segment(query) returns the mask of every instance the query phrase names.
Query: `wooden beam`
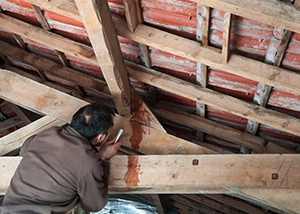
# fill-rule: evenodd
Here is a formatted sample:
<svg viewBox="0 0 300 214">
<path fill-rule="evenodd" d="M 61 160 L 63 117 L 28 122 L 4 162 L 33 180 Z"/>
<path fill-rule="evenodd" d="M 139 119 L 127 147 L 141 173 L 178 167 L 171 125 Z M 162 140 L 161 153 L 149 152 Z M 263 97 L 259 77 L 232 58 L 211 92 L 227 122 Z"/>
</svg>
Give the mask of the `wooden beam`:
<svg viewBox="0 0 300 214">
<path fill-rule="evenodd" d="M 231 34 L 231 28 L 232 18 L 232 14 L 228 12 L 226 12 L 224 17 L 223 32 L 222 50 L 223 59 L 223 63 L 227 63 L 230 56 L 230 44 L 231 38 L 230 40 Z"/>
<path fill-rule="evenodd" d="M 94 100 L 89 99 L 91 98 L 84 97 L 84 98 L 76 91 L 74 91 L 58 85 L 49 81 L 45 81 L 41 78 L 29 73 L 19 69 L 15 67 L 4 64 L 0 66 L 0 68 L 11 71 L 22 76 L 32 80 L 48 87 L 51 88 L 55 89 L 63 93 L 65 93 L 84 100 L 88 102 L 94 102 Z M 102 99 L 108 98 L 108 100 L 111 99 L 107 96 L 103 96 Z"/>
<path fill-rule="evenodd" d="M 265 1 L 257 0 L 252 1 L 250 0 L 192 0 L 195 2 L 209 7 L 214 8 L 234 14 L 239 16 L 244 17 L 275 26 L 279 27 L 295 32 L 300 32 L 300 12 L 296 6 L 282 2 L 280 2 L 269 0 L 263 0 Z M 32 0 L 26 0 L 26 1 L 40 6 L 47 9 L 66 16 L 76 20 L 81 19 L 74 3 L 66 0 L 62 0 L 58 2 L 54 1 Z"/>
<path fill-rule="evenodd" d="M 49 116 L 45 116 L 41 118 L 20 129 L 17 130 L 1 138 L 0 139 L 0 156 L 2 156 L 21 147 L 24 141 L 29 137 L 40 132 L 53 126 L 61 126 L 65 124 L 67 124 L 56 118 Z"/>
<path fill-rule="evenodd" d="M 296 7 L 292 5 L 287 3 L 269 0 L 192 0 L 192 1 L 223 11 L 229 12 L 236 15 L 264 23 L 282 28 L 296 32 L 300 33 L 300 11 Z"/>
<path fill-rule="evenodd" d="M 119 35 L 137 42 L 165 51 L 175 55 L 181 56 L 230 73 L 280 88 L 293 93 L 300 94 L 300 90 L 299 81 L 300 75 L 294 72 L 244 57 L 232 53 L 230 61 L 226 64 L 222 63 L 222 54 L 219 49 L 206 46 L 200 46 L 197 42 L 159 30 L 154 28 L 139 24 L 135 32 L 131 32 L 127 29 L 127 25 L 125 21 L 117 17 L 113 17 L 116 29 Z M 7 16 L 0 14 L 0 22 L 1 28 L 11 31 L 37 42 L 41 43 L 47 46 L 58 49 L 63 52 L 92 63 L 97 64 L 93 54 L 93 50 L 89 47 L 72 41 L 72 45 L 65 43 L 68 39 L 54 34 L 53 38 L 50 33 L 40 36 L 45 33 L 40 29 Z M 64 15 L 75 19 L 81 21 L 75 6 L 73 7 L 69 1 L 65 7 L 63 0 L 58 2 L 60 6 L 56 5 L 55 1 L 40 1 L 35 4 L 45 5 L 43 7 L 50 10 L 54 10 L 54 12 L 60 12 Z M 37 1 L 39 0 L 29 0 L 31 1 Z"/>
<path fill-rule="evenodd" d="M 229 111 L 235 114 L 240 115 L 249 119 L 253 119 L 254 120 L 278 129 L 283 130 L 296 135 L 299 135 L 299 128 L 296 128 L 296 130 L 290 130 L 288 129 L 292 124 L 284 118 L 284 122 L 283 122 L 279 124 L 273 124 L 274 120 L 269 118 L 267 119 L 263 119 L 260 114 L 259 116 L 254 112 L 260 113 L 260 112 L 262 108 L 256 107 L 255 108 L 251 107 L 253 109 L 252 110 L 245 112 L 247 107 L 240 110 L 244 111 L 242 114 L 241 112 L 237 113 L 231 109 Z M 74 45 L 77 47 L 82 47 L 80 48 L 81 52 L 77 49 L 71 49 L 76 52 L 69 53 L 74 55 L 74 53 L 79 56 L 80 55 L 85 55 L 88 53 L 92 52 L 92 50 L 86 46 L 87 47 L 80 45 Z M 70 52 L 72 50 L 67 47 L 70 47 L 73 42 L 72 42 L 62 44 L 66 49 L 63 50 Z M 55 36 L 51 37 L 48 31 L 45 35 L 50 36 L 49 41 L 56 41 L 56 39 L 60 39 Z M 283 114 L 281 114 L 268 110 L 267 111 L 275 113 L 281 119 L 283 119 Z M 215 107 L 222 109 L 226 111 L 224 107 L 229 108 L 228 103 L 227 101 L 226 105 L 222 106 L 222 108 L 219 107 L 221 106 Z M 13 18 L 14 22 L 20 23 L 15 27 L 19 28 L 18 27 L 23 24 L 16 20 L 14 19 Z M 297 77 L 295 76 L 295 77 L 290 79 L 289 82 L 293 82 L 292 81 L 297 79 Z M 192 98 L 193 99 L 197 101 L 199 101 L 199 97 L 195 98 L 194 94 Z M 243 65 L 244 68 L 249 67 L 244 65 L 241 61 L 239 64 L 241 64 L 239 66 Z M 5 20 L 8 21 L 12 19 L 9 17 L 5 17 Z M 261 64 L 261 68 L 264 68 L 264 66 L 270 66 L 270 65 Z M 267 67 L 265 67 L 264 72 L 265 73 L 269 71 Z M 90 59 L 88 60 L 95 62 L 95 59 L 88 58 Z M 0 15 L 0 20 L 5 15 L 1 14 Z M 186 90 L 185 88 L 183 95 L 184 97 L 186 94 Z M 152 75 L 151 74 L 148 78 L 152 79 L 153 75 Z M 88 51 L 84 54 L 84 49 Z M 270 70 L 273 68 L 280 69 L 273 66 Z M 32 35 L 34 37 L 39 33 Z M 51 45 L 57 47 L 57 45 L 53 44 Z M 77 54 L 76 50 L 80 53 L 82 54 Z M 39 38 L 40 38 L 46 39 L 45 38 L 40 36 Z M 162 87 L 162 85 L 160 85 L 156 87 Z M 24 29 L 27 33 L 27 29 L 28 28 Z M 64 39 L 65 43 L 68 40 Z M 256 72 L 256 69 L 251 70 Z M 236 108 L 236 105 L 231 107 Z M 60 44 L 61 40 L 57 42 Z M 178 91 L 173 92 L 177 94 Z M 297 75 L 293 72 L 290 73 L 294 73 L 293 75 Z M 222 95 L 222 100 L 224 96 L 225 95 Z M 47 42 L 46 41 L 44 42 L 49 43 L 47 39 Z M 192 49 L 195 48 L 195 44 Z M 230 61 L 231 63 L 232 61 L 232 57 Z M 281 73 L 279 71 L 279 77 Z M 170 88 L 166 89 L 170 91 Z M 246 105 L 252 105 L 247 103 Z M 214 100 L 211 102 L 215 103 Z M 197 48 L 198 44 L 198 42 L 196 46 Z M 147 83 L 145 79 L 144 81 L 146 83 Z M 287 116 L 288 117 L 292 119 L 291 117 Z M 249 113 L 251 113 L 250 117 Z M 229 64 L 228 62 L 226 65 Z M 137 77 L 138 76 L 134 77 L 137 78 Z M 149 80 L 150 79 L 146 80 L 149 81 Z M 298 82 L 297 85 L 299 85 Z M 241 103 L 238 104 L 241 105 Z M 262 110 L 265 111 L 265 110 L 266 109 Z M 67 46 L 65 45 L 68 44 Z M 290 78 L 289 76 L 288 79 Z M 281 78 L 284 79 L 286 78 Z M 265 122 L 267 121 L 268 123 Z"/>
<path fill-rule="evenodd" d="M 0 157 L 1 161 L 1 165 L 0 172 L 1 170 L 0 188 L 0 195 L 5 195 L 6 192 L 10 183 L 11 179 L 13 176 L 22 158 L 20 157 L 8 157 L 2 158 L 4 157 Z"/>
<path fill-rule="evenodd" d="M 87 62 L 93 63 L 93 64 L 97 65 L 98 63 L 93 50 L 91 47 L 82 44 L 53 33 L 40 28 L 21 21 L 8 16 L 4 14 L 0 14 L 0 25 L 2 29 L 7 29 L 11 32 L 13 31 L 17 34 L 41 44 L 54 49 L 59 50 L 62 52 L 67 53 L 72 56 L 79 58 Z"/>
<path fill-rule="evenodd" d="M 18 116 L 16 115 L 14 116 L 9 118 L 5 120 L 0 122 L 0 131 L 2 131 L 13 127 L 21 123 L 22 123 L 22 119 Z"/>
<path fill-rule="evenodd" d="M 66 94 L 50 89 L 46 86 L 40 88 L 39 84 L 33 81 L 26 80 L 25 83 L 20 76 L 4 70 L 1 70 L 1 78 L 4 82 L 8 82 L 9 79 L 13 82 L 20 83 L 19 87 L 23 87 L 25 89 L 25 85 L 29 87 L 26 93 L 19 96 L 14 96 L 19 94 L 14 91 L 11 93 L 6 93 L 10 91 L 1 91 L 1 97 L 5 96 L 8 100 L 13 101 L 13 99 L 15 104 L 20 102 L 20 106 L 42 114 L 51 114 L 57 117 L 65 119 L 69 123 L 71 116 L 72 112 L 74 112 L 80 107 L 87 104 L 87 102 L 82 101 L 76 98 L 69 96 Z M 221 188 L 203 188 L 197 193 L 228 193 L 231 191 L 236 192 L 236 190 L 232 190 Z M 43 98 L 42 94 L 39 99 L 38 96 L 31 97 L 29 98 L 33 98 L 27 102 L 27 99 L 23 100 L 24 95 L 27 97 L 25 94 L 32 94 L 29 88 L 35 91 L 46 91 L 47 99 Z M 162 144 L 160 150 L 157 150 L 161 153 L 167 152 L 169 151 L 165 151 L 165 145 L 167 144 Z M 11 76 L 11 78 L 4 78 L 3 73 L 9 73 Z M 193 192 L 194 188 L 189 188 L 184 189 L 188 192 Z M 175 187 L 170 187 L 171 190 L 177 190 L 181 188 Z M 61 103 L 68 103 L 68 105 L 58 105 Z M 135 190 L 138 194 L 139 189 L 137 189 L 132 191 L 133 194 Z M 15 84 L 14 87 L 10 88 L 14 89 L 18 88 Z M 173 142 L 175 141 L 172 139 L 166 143 Z M 151 189 L 145 191 L 147 194 L 149 190 L 151 194 Z M 190 144 L 192 150 L 194 150 L 192 144 Z M 288 190 L 284 189 L 281 191 L 285 192 Z M 151 142 L 156 142 L 156 140 L 151 140 Z M 148 128 L 147 130 L 145 134 L 149 132 Z M 163 138 L 161 142 L 165 142 Z M 64 110 L 65 107 L 69 110 Z M 155 145 L 160 146 L 160 143 Z M 33 86 L 37 84 L 39 86 Z M 194 151 L 195 153 L 200 151 Z M 69 111 L 69 115 L 65 113 L 68 113 Z M 62 111 L 64 114 L 61 114 Z M 126 124 L 127 126 L 130 124 Z"/>
<path fill-rule="evenodd" d="M 137 6 L 135 0 L 123 0 L 123 2 L 125 13 L 126 18 L 128 26 L 128 29 L 132 32 L 134 32 L 136 28 L 139 23 L 137 11 L 136 6 Z"/>
<path fill-rule="evenodd" d="M 42 115 L 47 115 L 55 117 L 65 122 L 69 123 L 73 115 L 79 108 L 88 104 L 88 103 L 84 101 L 58 91 L 9 71 L 5 70 L 0 70 L 0 79 L 1 83 L 0 88 L 0 98 L 4 99 L 8 101 Z M 188 142 L 157 130 L 134 119 L 124 117 L 117 115 L 115 119 L 115 125 L 111 133 L 113 137 L 121 127 L 124 129 L 123 141 L 123 145 L 143 153 L 152 154 L 161 154 L 165 153 L 170 154 L 210 154 L 215 153 L 210 150 Z M 161 143 L 149 144 L 149 142 L 156 142 L 158 141 Z M 38 93 L 32 93 L 32 91 L 36 91 Z"/>
<path fill-rule="evenodd" d="M 198 193 L 204 188 L 221 188 L 228 187 L 233 188 L 246 187 L 249 189 L 262 186 L 266 189 L 271 188 L 280 191 L 281 188 L 287 188 L 299 190 L 300 172 L 298 169 L 300 166 L 300 155 L 279 155 L 275 154 L 261 155 L 246 155 L 156 155 L 128 156 L 122 155 L 113 157 L 109 160 L 111 168 L 109 180 L 109 189 L 111 192 L 118 191 L 123 192 L 128 191 L 154 193 L 160 192 L 171 193 Z M 1 157 L 1 162 L 5 166 L 0 169 L 1 173 L 7 169 L 6 163 L 11 161 L 11 158 Z M 5 189 L 9 183 L 2 183 L 1 189 Z M 286 201 L 287 197 L 281 200 Z M 16 158 L 16 160 L 21 160 L 21 158 Z M 190 191 L 192 187 L 195 191 Z M 294 200 L 299 201 L 299 197 Z"/>
<path fill-rule="evenodd" d="M 31 65 L 37 68 L 42 69 L 46 71 L 59 77 L 72 82 L 79 85 L 104 94 L 109 94 L 107 86 L 105 82 L 70 68 L 65 67 L 52 61 L 21 49 L 0 40 L 0 51 L 5 55 Z"/>
<path fill-rule="evenodd" d="M 152 109 L 155 114 L 159 116 L 180 124 L 184 125 L 197 130 L 200 130 L 205 133 L 227 140 L 236 144 L 250 148 L 260 152 L 267 153 L 280 153 L 278 154 L 287 153 L 296 153 L 297 151 L 278 145 L 272 142 L 256 136 L 254 136 L 248 133 L 244 132 L 238 130 L 204 118 L 191 114 L 178 110 L 171 109 L 161 105 L 157 105 L 156 107 Z"/>
<path fill-rule="evenodd" d="M 36 15 L 39 21 L 43 28 L 44 29 L 48 31 L 51 31 L 51 28 L 48 22 L 44 16 L 42 11 L 38 6 L 31 4 L 30 4 Z M 67 67 L 71 67 L 64 53 L 61 52 L 57 50 L 55 50 L 55 51 L 63 65 Z M 80 92 L 83 97 L 87 96 L 87 95 L 83 87 L 82 86 L 76 85 L 77 90 Z"/>
<path fill-rule="evenodd" d="M 213 91 L 174 77 L 155 71 L 155 70 L 143 67 L 130 62 L 126 62 L 128 67 L 127 69 L 129 73 L 130 77 L 151 85 L 155 86 L 173 93 L 196 101 L 200 101 L 206 104 L 214 107 L 246 118 L 251 119 L 274 128 L 278 129 L 300 136 L 300 120 L 294 117 L 289 116 L 275 111 L 260 107 L 256 105 Z M 214 101 L 218 100 L 218 102 Z"/>
<path fill-rule="evenodd" d="M 131 92 L 129 78 L 124 63 L 122 54 L 113 22 L 108 4 L 106 0 L 93 0 L 89 1 L 81 0 L 75 0 L 78 9 L 80 13 L 87 31 L 96 56 L 114 101 L 119 114 L 124 115 L 131 115 Z"/>
</svg>

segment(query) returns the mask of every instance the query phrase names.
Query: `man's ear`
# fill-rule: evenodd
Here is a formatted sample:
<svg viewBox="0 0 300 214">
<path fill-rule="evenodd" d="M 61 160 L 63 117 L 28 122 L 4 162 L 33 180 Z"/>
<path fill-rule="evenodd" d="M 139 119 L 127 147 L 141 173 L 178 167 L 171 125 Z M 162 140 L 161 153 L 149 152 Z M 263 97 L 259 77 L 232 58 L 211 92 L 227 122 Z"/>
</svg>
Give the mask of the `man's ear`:
<svg viewBox="0 0 300 214">
<path fill-rule="evenodd" d="M 96 136 L 97 142 L 102 142 L 106 137 L 106 135 L 102 133 Z"/>
</svg>

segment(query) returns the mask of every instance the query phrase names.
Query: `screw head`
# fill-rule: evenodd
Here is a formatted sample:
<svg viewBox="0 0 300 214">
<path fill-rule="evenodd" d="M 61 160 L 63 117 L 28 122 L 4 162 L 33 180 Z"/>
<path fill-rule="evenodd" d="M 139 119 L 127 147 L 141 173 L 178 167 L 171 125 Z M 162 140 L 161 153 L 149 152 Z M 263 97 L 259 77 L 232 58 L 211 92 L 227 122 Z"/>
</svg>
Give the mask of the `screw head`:
<svg viewBox="0 0 300 214">
<path fill-rule="evenodd" d="M 193 159 L 192 164 L 194 165 L 198 165 L 199 164 L 199 160 L 197 159 Z"/>
<path fill-rule="evenodd" d="M 279 176 L 278 177 L 278 173 L 272 173 L 271 176 L 272 180 L 277 180 Z"/>
</svg>

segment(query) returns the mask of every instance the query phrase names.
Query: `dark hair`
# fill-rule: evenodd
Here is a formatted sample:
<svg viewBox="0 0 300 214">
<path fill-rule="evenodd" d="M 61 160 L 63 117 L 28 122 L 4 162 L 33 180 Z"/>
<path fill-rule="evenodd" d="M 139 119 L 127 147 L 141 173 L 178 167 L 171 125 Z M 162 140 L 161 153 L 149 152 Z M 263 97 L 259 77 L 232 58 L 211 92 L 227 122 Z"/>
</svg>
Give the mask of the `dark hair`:
<svg viewBox="0 0 300 214">
<path fill-rule="evenodd" d="M 76 130 L 81 135 L 89 140 L 93 139 L 98 135 L 102 133 L 107 135 L 108 133 L 109 128 L 113 126 L 113 116 L 115 116 L 114 112 L 113 111 L 110 107 L 97 103 L 93 103 L 85 106 L 81 108 L 73 115 L 72 120 L 70 126 Z"/>
</svg>

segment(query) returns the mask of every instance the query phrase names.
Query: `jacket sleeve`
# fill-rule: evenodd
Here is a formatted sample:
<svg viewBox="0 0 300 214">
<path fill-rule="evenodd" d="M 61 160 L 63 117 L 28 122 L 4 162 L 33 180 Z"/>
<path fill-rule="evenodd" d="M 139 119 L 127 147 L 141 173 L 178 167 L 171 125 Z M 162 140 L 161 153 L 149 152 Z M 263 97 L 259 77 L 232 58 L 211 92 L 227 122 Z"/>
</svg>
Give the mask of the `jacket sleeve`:
<svg viewBox="0 0 300 214">
<path fill-rule="evenodd" d="M 109 164 L 105 161 L 101 161 L 100 160 L 99 165 L 95 165 L 90 172 L 89 172 L 79 181 L 78 188 L 78 192 L 80 199 L 82 207 L 87 211 L 92 212 L 100 211 L 106 204 L 108 200 L 108 182 Z"/>
<path fill-rule="evenodd" d="M 34 135 L 32 136 L 27 139 L 26 139 L 21 148 L 19 155 L 23 157 L 24 157 L 25 154 L 31 142 L 35 137 L 37 135 Z"/>
</svg>

